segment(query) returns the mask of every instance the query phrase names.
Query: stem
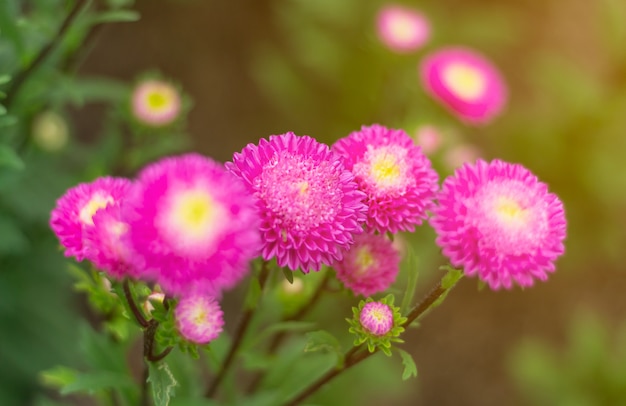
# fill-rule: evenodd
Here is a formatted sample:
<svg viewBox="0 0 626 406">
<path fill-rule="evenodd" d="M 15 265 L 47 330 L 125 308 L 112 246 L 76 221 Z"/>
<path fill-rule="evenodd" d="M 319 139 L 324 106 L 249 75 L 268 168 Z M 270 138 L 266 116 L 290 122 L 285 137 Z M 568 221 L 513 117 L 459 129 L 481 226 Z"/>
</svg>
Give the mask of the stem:
<svg viewBox="0 0 626 406">
<path fill-rule="evenodd" d="M 123 288 L 129 307 L 135 318 L 141 327 L 145 329 L 149 327 L 149 323 L 141 311 L 138 307 L 134 299 L 130 289 L 130 283 L 127 277 L 123 282 Z"/>
<path fill-rule="evenodd" d="M 335 368 L 330 370 L 320 378 L 302 391 L 297 397 L 285 404 L 285 406 L 295 406 L 310 396 L 327 383 L 343 372 L 378 352 L 377 350 L 370 352 L 366 350 L 366 345 L 362 345 L 353 347 L 345 354 L 343 367 Z M 426 312 L 440 297 L 448 292 L 454 285 L 447 288 L 443 288 L 443 277 L 438 283 L 422 301 L 415 306 L 409 313 L 405 322 L 401 327 L 407 327 L 415 320 Z"/>
<path fill-rule="evenodd" d="M 281 320 L 284 321 L 292 321 L 301 319 L 305 315 L 312 309 L 327 286 L 329 278 L 329 273 L 327 272 L 323 279 L 319 284 L 311 299 L 294 314 Z M 273 338 L 268 347 L 267 353 L 270 355 L 274 354 L 287 335 L 286 331 L 279 331 Z M 248 394 L 253 393 L 257 390 L 258 386 L 263 379 L 265 375 L 264 373 L 257 373 L 253 379 L 247 391 Z"/>
<path fill-rule="evenodd" d="M 238 325 L 231 345 L 228 353 L 217 375 L 205 393 L 205 397 L 210 398 L 214 397 L 220 385 L 231 366 L 234 360 L 236 354 L 242 342 L 256 309 L 256 307 L 246 309 Z M 269 275 L 268 264 L 264 260 L 259 277 L 259 281 L 262 291 Z"/>
<path fill-rule="evenodd" d="M 15 74 L 7 91 L 7 96 L 4 103 L 5 107 L 9 110 L 23 84 L 26 82 L 29 77 L 45 60 L 59 45 L 69 28 L 85 6 L 90 2 L 87 0 L 77 0 L 55 35 L 39 52 L 31 64 L 21 71 Z"/>
<path fill-rule="evenodd" d="M 407 327 L 415 320 L 419 317 L 425 312 L 445 293 L 450 290 L 453 286 L 447 289 L 442 286 L 443 279 L 438 282 L 438 283 L 420 303 L 411 310 L 407 316 L 407 320 L 402 324 L 402 327 Z"/>
<path fill-rule="evenodd" d="M 310 396 L 327 383 L 343 372 L 363 361 L 378 351 L 371 352 L 365 350 L 365 346 L 362 345 L 357 347 L 352 347 L 345 355 L 345 359 L 343 367 L 339 368 L 335 368 L 330 370 L 315 382 L 304 390 L 295 398 L 284 405 L 287 406 L 296 406 Z"/>
</svg>

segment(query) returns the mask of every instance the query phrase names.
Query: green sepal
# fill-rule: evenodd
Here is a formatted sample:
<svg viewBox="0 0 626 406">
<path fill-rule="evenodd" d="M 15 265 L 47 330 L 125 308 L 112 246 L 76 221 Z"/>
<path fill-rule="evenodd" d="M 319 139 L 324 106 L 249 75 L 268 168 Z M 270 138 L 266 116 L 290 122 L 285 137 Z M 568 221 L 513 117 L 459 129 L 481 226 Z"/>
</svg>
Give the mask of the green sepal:
<svg viewBox="0 0 626 406">
<path fill-rule="evenodd" d="M 376 300 L 370 298 L 360 301 L 358 307 L 352 307 L 353 318 L 345 320 L 350 324 L 349 332 L 355 335 L 354 346 L 359 346 L 365 344 L 370 353 L 379 350 L 388 356 L 391 356 L 392 343 L 402 343 L 403 341 L 398 337 L 406 330 L 401 326 L 406 322 L 407 318 L 402 316 L 399 307 L 394 306 L 394 297 L 391 293 L 377 302 L 388 305 L 392 311 L 393 315 L 393 323 L 392 327 L 387 334 L 380 336 L 375 335 L 366 330 L 360 323 L 360 314 L 366 304 Z"/>
</svg>

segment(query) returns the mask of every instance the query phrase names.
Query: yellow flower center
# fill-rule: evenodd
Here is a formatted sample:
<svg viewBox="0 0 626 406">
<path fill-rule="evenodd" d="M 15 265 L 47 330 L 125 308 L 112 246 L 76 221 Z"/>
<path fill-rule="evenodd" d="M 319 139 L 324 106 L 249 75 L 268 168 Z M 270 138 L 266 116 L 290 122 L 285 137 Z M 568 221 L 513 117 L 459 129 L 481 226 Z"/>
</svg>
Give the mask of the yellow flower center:
<svg viewBox="0 0 626 406">
<path fill-rule="evenodd" d="M 375 260 L 370 250 L 366 246 L 358 249 L 355 260 L 357 267 L 358 265 L 358 271 L 355 273 L 359 276 L 365 274 L 369 267 L 370 267 L 374 264 Z"/>
<path fill-rule="evenodd" d="M 390 26 L 390 31 L 392 35 L 395 39 L 405 41 L 412 40 L 415 35 L 416 31 L 415 23 L 410 19 L 404 16 L 396 16 L 393 20 Z"/>
<path fill-rule="evenodd" d="M 457 96 L 466 101 L 472 101 L 480 97 L 485 92 L 486 84 L 485 76 L 479 69 L 462 63 L 453 63 L 446 67 L 443 72 L 443 83 L 454 92 Z"/>
<path fill-rule="evenodd" d="M 98 210 L 105 207 L 114 202 L 114 200 L 111 196 L 98 194 L 95 194 L 82 208 L 79 213 L 79 218 L 82 223 L 86 225 L 94 225 L 93 221 L 93 217 Z"/>
<path fill-rule="evenodd" d="M 499 219 L 504 223 L 508 225 L 519 225 L 523 224 L 526 220 L 528 215 L 528 211 L 521 207 L 518 202 L 509 198 L 502 197 L 497 200 L 495 208 Z"/>
<path fill-rule="evenodd" d="M 202 190 L 191 190 L 182 193 L 175 199 L 172 212 L 172 220 L 191 237 L 200 237 L 206 234 L 216 219 L 216 205 L 214 201 L 208 193 Z"/>
<path fill-rule="evenodd" d="M 401 170 L 394 155 L 388 154 L 381 154 L 376 157 L 371 166 L 371 176 L 377 184 L 381 185 L 394 183 L 401 174 Z"/>
<path fill-rule="evenodd" d="M 147 96 L 147 101 L 148 105 L 151 109 L 158 110 L 162 109 L 170 104 L 171 100 L 171 97 L 163 91 L 158 91 L 157 90 L 150 92 Z"/>
</svg>

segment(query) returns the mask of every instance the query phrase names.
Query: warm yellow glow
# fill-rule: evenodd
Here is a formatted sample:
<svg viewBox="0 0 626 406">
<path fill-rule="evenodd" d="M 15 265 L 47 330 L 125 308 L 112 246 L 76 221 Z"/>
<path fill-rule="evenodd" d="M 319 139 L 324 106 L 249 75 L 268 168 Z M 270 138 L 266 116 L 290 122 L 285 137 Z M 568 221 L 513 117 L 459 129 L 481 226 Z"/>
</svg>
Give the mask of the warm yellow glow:
<svg viewBox="0 0 626 406">
<path fill-rule="evenodd" d="M 474 67 L 459 63 L 454 63 L 446 67 L 443 72 L 443 83 L 449 88 L 459 97 L 464 100 L 469 101 L 477 99 L 485 92 L 486 82 L 484 75 L 481 71 Z"/>
</svg>

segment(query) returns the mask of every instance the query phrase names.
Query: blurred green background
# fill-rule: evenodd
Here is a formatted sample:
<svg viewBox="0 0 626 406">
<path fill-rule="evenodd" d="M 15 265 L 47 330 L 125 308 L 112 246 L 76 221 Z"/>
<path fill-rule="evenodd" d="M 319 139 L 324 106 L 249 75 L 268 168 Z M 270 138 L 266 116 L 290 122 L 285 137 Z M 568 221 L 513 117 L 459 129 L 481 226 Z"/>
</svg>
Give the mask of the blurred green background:
<svg viewBox="0 0 626 406">
<path fill-rule="evenodd" d="M 452 173 L 445 155 L 459 145 L 471 145 L 486 159 L 498 158 L 524 164 L 564 200 L 568 222 L 566 252 L 549 281 L 526 290 L 478 292 L 475 280 L 463 280 L 443 305 L 427 317 L 419 330 L 411 331 L 404 348 L 413 354 L 419 369 L 419 378 L 396 384 L 393 376 L 381 381 L 390 391 L 364 397 L 371 406 L 391 402 L 397 405 L 498 405 L 531 404 L 577 405 L 626 404 L 626 280 L 622 264 L 626 235 L 626 6 L 625 0 L 588 0 L 509 1 L 481 0 L 399 1 L 425 13 L 432 23 L 432 39 L 421 51 L 401 56 L 386 49 L 377 39 L 373 20 L 383 1 L 339 0 L 114 0 L 90 2 L 81 27 L 76 28 L 21 89 L 0 121 L 0 348 L 0 405 L 29 405 L 42 396 L 36 373 L 60 363 L 77 364 L 76 339 L 80 318 L 96 319 L 79 295 L 72 291 L 66 263 L 47 224 L 51 207 L 68 186 L 107 173 L 132 175 L 142 163 L 162 153 L 192 148 L 223 162 L 258 138 L 290 131 L 330 143 L 365 124 L 378 123 L 407 130 L 413 136 L 422 125 L 434 125 L 444 136 L 444 146 L 431 156 L 442 177 Z M 418 80 L 417 67 L 424 54 L 443 45 L 468 45 L 489 56 L 499 67 L 511 88 L 507 111 L 487 127 L 467 128 L 426 96 Z M 133 145 L 140 153 L 128 157 L 126 134 L 118 124 L 128 88 L 135 78 L 152 69 L 178 82 L 194 102 L 186 126 L 150 150 L 144 140 Z M 27 66 L 56 31 L 74 3 L 57 0 L 5 1 L 0 4 L 0 74 L 13 74 Z M 67 121 L 70 143 L 59 151 L 50 151 L 33 141 L 33 123 L 42 111 L 53 111 Z M 421 271 L 418 296 L 433 284 L 435 266 L 442 262 L 427 226 L 408 239 L 420 255 Z M 136 10 L 142 18 L 135 22 L 117 22 L 89 28 L 85 17 L 122 6 Z M 368 384 L 349 374 L 318 402 L 342 391 L 359 391 Z M 19 147 L 24 139 L 30 140 L 19 152 L 24 168 L 4 147 Z M 237 317 L 226 312 L 227 321 Z"/>
</svg>

